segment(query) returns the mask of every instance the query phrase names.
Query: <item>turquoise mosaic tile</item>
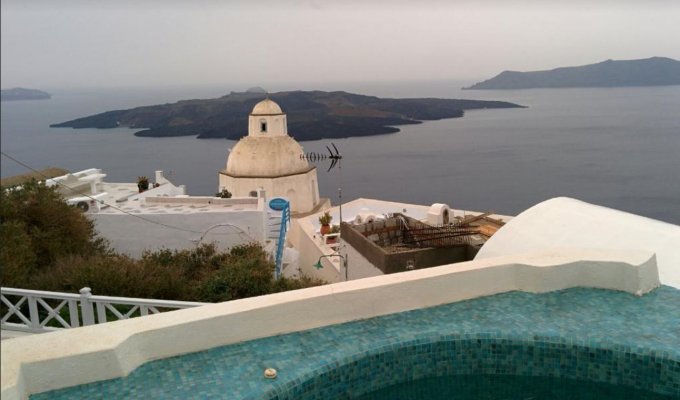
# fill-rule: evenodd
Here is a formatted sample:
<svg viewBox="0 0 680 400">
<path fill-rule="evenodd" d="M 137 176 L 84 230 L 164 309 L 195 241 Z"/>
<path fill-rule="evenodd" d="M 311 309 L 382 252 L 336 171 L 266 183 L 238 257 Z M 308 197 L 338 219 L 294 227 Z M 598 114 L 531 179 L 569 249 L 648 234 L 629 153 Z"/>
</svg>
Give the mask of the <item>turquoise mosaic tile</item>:
<svg viewBox="0 0 680 400">
<path fill-rule="evenodd" d="M 647 295 L 638 297 L 622 292 L 579 288 L 543 294 L 514 292 L 246 342 L 147 363 L 126 377 L 33 395 L 31 399 L 215 399 L 341 399 L 356 397 L 386 386 L 420 379 L 456 375 L 511 375 L 565 378 L 626 386 L 680 398 L 680 290 L 662 287 Z M 263 370 L 269 367 L 278 369 L 278 379 L 270 380 L 263 378 Z"/>
</svg>

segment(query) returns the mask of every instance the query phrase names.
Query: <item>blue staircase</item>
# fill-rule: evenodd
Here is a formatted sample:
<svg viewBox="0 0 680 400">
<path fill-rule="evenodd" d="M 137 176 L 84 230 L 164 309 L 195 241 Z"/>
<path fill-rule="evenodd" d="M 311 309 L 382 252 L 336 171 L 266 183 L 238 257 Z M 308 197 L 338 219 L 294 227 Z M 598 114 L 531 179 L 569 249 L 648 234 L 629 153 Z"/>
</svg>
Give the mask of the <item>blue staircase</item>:
<svg viewBox="0 0 680 400">
<path fill-rule="evenodd" d="M 283 252 L 285 244 L 287 230 L 290 222 L 290 208 L 288 202 L 282 210 L 281 209 L 279 228 L 277 242 L 276 254 L 275 261 L 275 278 L 278 279 L 281 277 L 282 271 L 282 264 Z M 277 217 L 270 216 L 270 222 Z"/>
</svg>

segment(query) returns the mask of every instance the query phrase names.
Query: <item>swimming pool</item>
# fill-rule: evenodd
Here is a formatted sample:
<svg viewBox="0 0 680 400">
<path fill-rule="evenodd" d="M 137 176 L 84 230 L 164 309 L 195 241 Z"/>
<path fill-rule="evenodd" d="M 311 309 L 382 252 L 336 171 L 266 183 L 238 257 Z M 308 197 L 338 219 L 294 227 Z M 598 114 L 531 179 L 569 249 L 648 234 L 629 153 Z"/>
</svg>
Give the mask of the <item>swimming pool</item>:
<svg viewBox="0 0 680 400">
<path fill-rule="evenodd" d="M 541 399 L 560 400 L 574 399 L 579 400 L 668 400 L 671 396 L 662 395 L 647 391 L 632 389 L 628 387 L 602 383 L 595 383 L 588 381 L 546 377 L 506 376 L 500 375 L 459 375 L 425 379 L 394 385 L 360 396 L 357 400 L 463 400 L 537 400 Z"/>
<path fill-rule="evenodd" d="M 623 292 L 578 288 L 542 294 L 513 292 L 245 342 L 151 362 L 143 365 L 126 377 L 32 395 L 30 399 L 119 398 L 144 399 L 228 398 L 233 399 L 317 399 L 353 398 L 405 382 L 451 376 L 515 376 L 572 379 L 638 389 L 680 398 L 680 289 L 661 287 L 640 298 Z M 277 368 L 278 378 L 271 380 L 263 377 L 264 368 Z"/>
</svg>

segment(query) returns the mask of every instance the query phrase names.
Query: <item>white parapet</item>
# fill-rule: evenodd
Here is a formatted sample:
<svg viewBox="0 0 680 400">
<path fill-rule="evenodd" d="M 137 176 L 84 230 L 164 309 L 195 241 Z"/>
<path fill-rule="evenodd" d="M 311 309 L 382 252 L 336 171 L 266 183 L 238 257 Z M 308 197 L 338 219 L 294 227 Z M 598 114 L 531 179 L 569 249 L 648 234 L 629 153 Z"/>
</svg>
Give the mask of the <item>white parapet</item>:
<svg viewBox="0 0 680 400">
<path fill-rule="evenodd" d="M 542 252 L 492 258 L 369 278 L 211 305 L 98 325 L 18 338 L 2 342 L 2 400 L 25 399 L 30 394 L 124 376 L 147 361 L 260 338 L 449 303 L 516 290 L 538 293 L 577 287 L 590 287 L 624 291 L 641 295 L 659 286 L 655 254 L 644 251 L 557 249 Z"/>
<path fill-rule="evenodd" d="M 526 210 L 514 218 L 494 234 L 484 245 L 474 259 L 481 259 L 544 250 L 549 248 L 562 247 L 594 248 L 618 250 L 635 249 L 652 252 L 656 254 L 661 283 L 680 289 L 680 226 L 588 203 L 571 198 L 559 197 L 542 202 Z"/>
</svg>

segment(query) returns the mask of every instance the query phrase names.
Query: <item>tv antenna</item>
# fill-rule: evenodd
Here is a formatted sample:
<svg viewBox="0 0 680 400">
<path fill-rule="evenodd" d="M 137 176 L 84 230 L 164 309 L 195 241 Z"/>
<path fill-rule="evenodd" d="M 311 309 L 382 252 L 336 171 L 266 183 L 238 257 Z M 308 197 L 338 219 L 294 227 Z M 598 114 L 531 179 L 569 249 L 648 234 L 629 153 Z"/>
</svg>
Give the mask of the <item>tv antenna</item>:
<svg viewBox="0 0 680 400">
<path fill-rule="evenodd" d="M 328 159 L 332 161 L 327 171 L 328 172 L 335 167 L 338 166 L 338 169 L 341 170 L 340 161 L 342 160 L 342 156 L 336 146 L 331 141 L 331 146 L 333 147 L 333 151 L 328 145 L 325 146 L 328 151 L 328 156 L 324 153 L 315 152 L 311 152 L 305 153 L 300 155 L 300 158 L 314 163 L 324 161 Z"/>
</svg>

